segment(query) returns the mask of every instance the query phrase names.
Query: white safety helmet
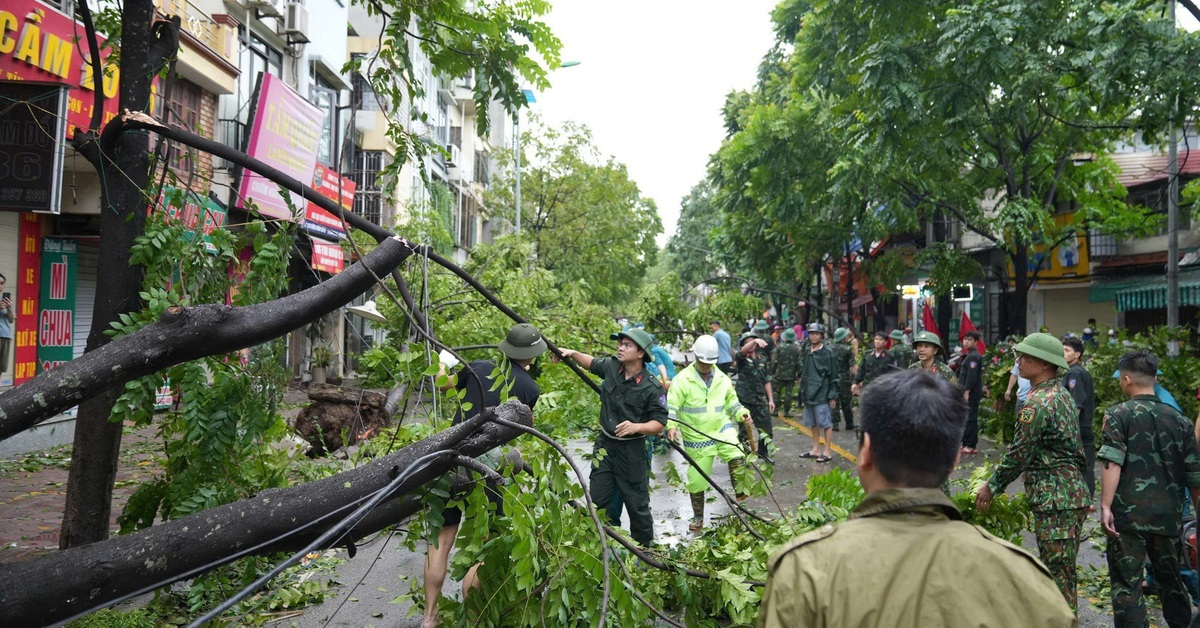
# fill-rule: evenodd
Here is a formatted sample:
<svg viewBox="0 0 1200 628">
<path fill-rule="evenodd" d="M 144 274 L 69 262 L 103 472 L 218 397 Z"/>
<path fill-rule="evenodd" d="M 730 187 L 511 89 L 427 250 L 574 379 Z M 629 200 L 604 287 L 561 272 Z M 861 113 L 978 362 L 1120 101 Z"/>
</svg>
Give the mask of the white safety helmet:
<svg viewBox="0 0 1200 628">
<path fill-rule="evenodd" d="M 697 360 L 706 364 L 713 364 L 717 363 L 719 356 L 718 344 L 715 338 L 711 335 L 704 334 L 698 337 L 694 343 L 692 349 Z"/>
</svg>

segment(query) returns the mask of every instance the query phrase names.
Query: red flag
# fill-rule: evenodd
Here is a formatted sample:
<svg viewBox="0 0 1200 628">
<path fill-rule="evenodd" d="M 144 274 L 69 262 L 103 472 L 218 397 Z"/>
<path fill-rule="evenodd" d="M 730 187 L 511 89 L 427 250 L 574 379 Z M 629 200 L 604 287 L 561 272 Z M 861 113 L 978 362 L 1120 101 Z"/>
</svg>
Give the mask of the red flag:
<svg viewBox="0 0 1200 628">
<path fill-rule="evenodd" d="M 962 315 L 962 319 L 960 325 L 959 340 L 961 344 L 967 331 L 978 331 L 965 310 Z M 977 350 L 981 355 L 986 352 L 986 346 L 983 340 L 981 338 L 977 343 Z"/>
<path fill-rule="evenodd" d="M 941 334 L 937 327 L 936 323 L 928 303 L 925 303 L 922 316 L 922 324 L 925 330 L 930 331 L 936 334 L 941 338 Z"/>
</svg>

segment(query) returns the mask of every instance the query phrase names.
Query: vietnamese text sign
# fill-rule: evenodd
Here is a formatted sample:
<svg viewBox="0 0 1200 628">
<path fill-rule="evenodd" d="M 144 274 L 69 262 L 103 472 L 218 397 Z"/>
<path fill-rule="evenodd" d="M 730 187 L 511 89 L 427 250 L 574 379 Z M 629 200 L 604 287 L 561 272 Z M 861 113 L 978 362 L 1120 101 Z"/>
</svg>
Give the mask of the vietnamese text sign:
<svg viewBox="0 0 1200 628">
<path fill-rule="evenodd" d="M 40 294 L 40 311 L 38 319 L 38 356 L 39 372 L 45 372 L 73 359 L 74 343 L 73 339 L 76 286 L 76 277 L 78 265 L 76 243 L 73 239 L 43 238 L 42 243 L 42 259 L 41 270 L 43 279 Z"/>
<path fill-rule="evenodd" d="M 337 244 L 327 243 L 314 239 L 312 242 L 312 268 L 316 270 L 336 274 L 342 271 L 344 266 L 344 255 L 341 246 Z"/>
<path fill-rule="evenodd" d="M 16 319 L 14 327 L 15 345 L 15 359 L 13 385 L 18 385 L 33 378 L 37 374 L 38 354 L 37 340 L 38 326 L 38 305 L 41 247 L 41 216 L 33 213 L 25 213 L 20 216 L 19 228 L 18 277 L 16 282 Z"/>
<path fill-rule="evenodd" d="M 254 118 L 250 122 L 250 134 L 247 153 L 302 182 L 310 181 L 316 165 L 316 151 L 323 120 L 321 110 L 304 99 L 279 79 L 269 74 L 261 74 Z M 290 220 L 294 218 L 281 194 L 279 185 L 250 170 L 243 170 L 238 193 L 240 198 L 252 200 L 263 217 Z M 305 201 L 297 195 L 291 194 L 295 207 L 305 207 Z"/>
<path fill-rule="evenodd" d="M 324 166 L 318 164 L 315 168 L 313 176 L 313 188 L 328 198 L 337 202 L 347 211 L 353 209 L 354 195 L 356 187 L 355 182 Z M 309 201 L 307 205 L 303 230 L 309 233 L 326 239 L 339 240 L 346 238 L 346 232 L 340 218 Z"/>
<path fill-rule="evenodd" d="M 0 209 L 9 210 L 59 213 L 67 94 L 65 85 L 23 81 L 0 81 L 0 103 L 11 103 L 0 107 Z"/>
<path fill-rule="evenodd" d="M 87 51 L 83 25 L 48 5 L 36 0 L 5 0 L 0 13 L 0 79 L 56 82 L 68 85 L 70 89 L 68 101 L 66 139 L 73 137 L 76 127 L 89 128 L 94 106 L 95 80 Z M 106 123 L 117 114 L 119 73 L 115 64 L 103 66 L 104 76 L 102 82 L 104 99 L 102 125 Z M 104 48 L 105 37 L 97 36 L 103 65 L 112 51 Z"/>
<path fill-rule="evenodd" d="M 215 253 L 216 249 L 209 237 L 213 231 L 224 226 L 227 218 L 227 210 L 212 199 L 202 197 L 197 193 L 170 186 L 163 186 L 157 205 L 172 221 L 181 221 L 186 230 L 185 236 L 190 243 L 199 235 L 203 233 L 206 249 L 211 253 Z"/>
</svg>

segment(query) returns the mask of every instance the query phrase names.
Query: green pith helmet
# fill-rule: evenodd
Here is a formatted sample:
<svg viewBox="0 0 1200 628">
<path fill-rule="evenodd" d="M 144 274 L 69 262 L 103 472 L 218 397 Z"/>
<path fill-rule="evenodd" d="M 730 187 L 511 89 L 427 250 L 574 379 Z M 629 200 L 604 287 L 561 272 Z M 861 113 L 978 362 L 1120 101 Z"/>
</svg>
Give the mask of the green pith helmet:
<svg viewBox="0 0 1200 628">
<path fill-rule="evenodd" d="M 535 358 L 547 349 L 547 345 L 538 329 L 533 325 L 526 323 L 521 323 L 511 328 L 506 337 L 499 345 L 500 350 L 508 357 L 515 360 L 525 360 Z"/>
<path fill-rule="evenodd" d="M 650 334 L 643 329 L 633 328 L 620 332 L 611 334 L 610 339 L 617 340 L 622 337 L 626 337 L 632 341 L 644 351 L 643 360 L 646 364 L 653 361 L 653 357 L 651 356 L 650 349 L 654 343 Z"/>
<path fill-rule="evenodd" d="M 1057 367 L 1064 369 L 1069 368 L 1063 353 L 1063 346 L 1060 340 L 1049 334 L 1038 332 L 1029 335 L 1014 347 L 1014 351 L 1040 359 Z"/>
<path fill-rule="evenodd" d="M 835 331 L 833 335 L 833 340 L 835 343 L 839 343 L 845 340 L 850 336 L 850 332 L 847 328 L 843 327 L 838 327 Z"/>
<path fill-rule="evenodd" d="M 895 329 L 890 332 L 889 336 L 892 340 L 901 341 L 903 340 L 903 332 L 899 329 Z"/>
<path fill-rule="evenodd" d="M 765 319 L 761 319 L 754 325 L 754 331 L 758 332 L 762 332 L 767 331 L 769 327 Z"/>
<path fill-rule="evenodd" d="M 782 339 L 786 342 L 796 342 L 797 336 L 793 328 L 789 328 L 782 331 Z"/>
<path fill-rule="evenodd" d="M 913 341 L 914 348 L 917 343 L 925 343 L 933 345 L 938 348 L 939 352 L 943 350 L 943 346 L 938 335 L 927 330 L 924 330 L 916 334 Z"/>
</svg>

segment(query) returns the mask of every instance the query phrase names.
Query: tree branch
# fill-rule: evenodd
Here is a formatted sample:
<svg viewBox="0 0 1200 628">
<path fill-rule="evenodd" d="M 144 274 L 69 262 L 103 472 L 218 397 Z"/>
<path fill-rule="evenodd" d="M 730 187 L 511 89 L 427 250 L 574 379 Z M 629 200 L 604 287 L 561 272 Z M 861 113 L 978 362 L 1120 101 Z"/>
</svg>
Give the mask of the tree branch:
<svg viewBox="0 0 1200 628">
<path fill-rule="evenodd" d="M 389 272 L 413 253 L 413 246 L 396 236 L 383 242 L 358 263 L 319 285 L 275 301 L 244 307 L 209 305 L 170 308 L 155 322 L 131 334 L 122 337 L 0 394 L 0 440 L 6 439 L 64 410 L 104 391 L 177 364 L 207 356 L 231 352 L 271 340 L 329 313 L 366 291 L 375 283 L 375 274 Z"/>
<path fill-rule="evenodd" d="M 16 563 L 0 564 L 0 605 L 11 625 L 48 625 L 146 591 L 185 579 L 244 556 L 301 549 L 332 527 L 349 509 L 374 495 L 414 461 L 433 452 L 455 450 L 464 456 L 477 456 L 516 437 L 521 431 L 495 423 L 494 418 L 508 417 L 504 422 L 525 427 L 532 424 L 532 412 L 519 402 L 510 401 L 370 464 L 323 480 L 285 489 L 266 490 L 254 497 L 153 526 L 134 533 Z M 422 506 L 419 499 L 412 497 L 391 500 L 365 517 L 343 537 L 353 542 L 417 512 Z M 397 488 L 396 496 L 406 495 L 458 466 L 461 460 L 448 455 L 430 463 Z"/>
</svg>

